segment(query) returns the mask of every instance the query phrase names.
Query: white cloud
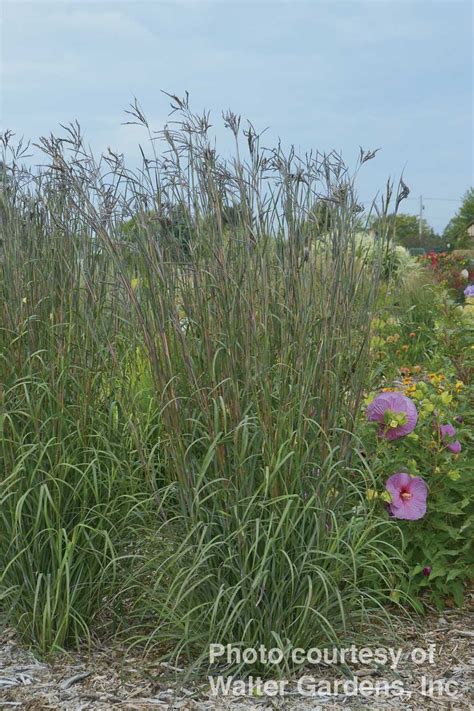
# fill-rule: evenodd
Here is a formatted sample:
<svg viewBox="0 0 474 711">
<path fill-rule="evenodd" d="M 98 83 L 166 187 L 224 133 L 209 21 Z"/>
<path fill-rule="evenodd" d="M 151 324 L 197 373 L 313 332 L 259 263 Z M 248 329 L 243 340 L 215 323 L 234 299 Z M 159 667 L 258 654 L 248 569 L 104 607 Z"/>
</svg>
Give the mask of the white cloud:
<svg viewBox="0 0 474 711">
<path fill-rule="evenodd" d="M 133 42 L 154 40 L 154 34 L 133 17 L 131 13 L 114 9 L 106 10 L 98 9 L 96 5 L 89 11 L 82 9 L 58 13 L 52 13 L 49 17 L 53 22 L 55 31 L 67 30 L 76 33 L 99 33 L 102 40 L 109 40 Z M 133 8 L 133 5 L 124 3 L 124 10 Z"/>
</svg>

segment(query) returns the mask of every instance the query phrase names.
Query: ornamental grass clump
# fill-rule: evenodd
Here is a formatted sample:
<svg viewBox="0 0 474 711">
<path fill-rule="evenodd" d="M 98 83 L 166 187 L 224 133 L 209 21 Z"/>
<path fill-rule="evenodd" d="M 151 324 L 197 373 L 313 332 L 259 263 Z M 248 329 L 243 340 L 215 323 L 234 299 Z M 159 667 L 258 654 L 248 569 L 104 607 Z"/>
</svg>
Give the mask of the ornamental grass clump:
<svg viewBox="0 0 474 711">
<path fill-rule="evenodd" d="M 209 643 L 318 644 L 354 636 L 357 624 L 373 615 L 382 617 L 389 594 L 396 588 L 400 572 L 400 543 L 364 496 L 366 488 L 374 485 L 369 464 L 358 458 L 354 432 L 369 368 L 370 323 L 383 277 L 383 260 L 388 247 L 389 209 L 408 193 L 403 183 L 395 196 L 390 185 L 378 206 L 379 232 L 369 259 L 358 251 L 356 236 L 364 216 L 356 191 L 356 174 L 375 153 L 362 151 L 354 175 L 336 153 L 298 155 L 264 147 L 256 130 L 229 111 L 223 117 L 234 144 L 234 157 L 224 158 L 216 152 L 208 115 L 194 115 L 185 99 L 172 97 L 174 118 L 162 132 L 154 133 L 137 103 L 130 108 L 130 119 L 144 128 L 143 166 L 129 171 L 122 157 L 111 152 L 97 161 L 85 147 L 78 126 L 71 126 L 63 138 L 45 137 L 39 144 L 49 160 L 60 208 L 39 225 L 39 242 L 28 231 L 24 238 L 40 260 L 62 239 L 72 251 L 71 260 L 40 278 L 41 289 L 54 282 L 62 309 L 30 292 L 38 281 L 25 279 L 15 288 L 31 290 L 7 301 L 18 313 L 26 294 L 30 329 L 46 349 L 35 363 L 43 377 L 58 378 L 52 340 L 65 324 L 66 354 L 74 353 L 82 370 L 69 354 L 64 363 L 79 387 L 59 392 L 77 418 L 78 439 L 89 453 L 102 445 L 109 419 L 124 427 L 112 450 L 120 463 L 120 485 L 130 480 L 131 495 L 136 496 L 136 475 L 143 476 L 143 498 L 152 493 L 154 507 L 137 549 L 129 554 L 135 560 L 122 592 L 113 591 L 118 623 L 133 624 L 133 642 L 163 649 L 169 659 L 204 662 Z M 39 399 L 35 417 L 28 415 L 29 431 L 43 432 L 43 401 Z M 111 498 L 110 468 L 93 456 Z M 88 381 L 94 372 L 99 380 L 95 391 Z M 103 494 L 94 486 L 98 512 Z M 58 471 L 51 467 L 49 475 L 56 483 Z M 21 457 L 17 444 L 11 456 Z"/>
<path fill-rule="evenodd" d="M 112 264 L 100 257 L 72 204 L 70 195 L 51 170 L 35 176 L 21 169 L 18 154 L 7 153 L 5 164 L 10 160 L 0 196 L 0 314 L 0 625 L 10 623 L 26 642 L 44 653 L 89 642 L 104 610 L 104 599 L 118 588 L 118 558 L 128 546 L 132 533 L 144 516 L 151 491 L 145 474 L 147 445 L 143 427 L 139 437 L 130 424 L 130 410 L 123 405 L 129 400 L 130 381 L 125 365 L 134 345 L 133 329 L 125 329 L 126 310 L 120 299 Z"/>
</svg>

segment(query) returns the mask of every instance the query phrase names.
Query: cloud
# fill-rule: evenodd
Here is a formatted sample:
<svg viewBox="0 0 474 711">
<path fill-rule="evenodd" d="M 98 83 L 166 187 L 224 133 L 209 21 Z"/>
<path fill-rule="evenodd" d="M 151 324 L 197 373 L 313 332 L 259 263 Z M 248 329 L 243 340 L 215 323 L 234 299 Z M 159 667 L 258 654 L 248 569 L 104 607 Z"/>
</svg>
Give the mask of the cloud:
<svg viewBox="0 0 474 711">
<path fill-rule="evenodd" d="M 3 9 L 3 20 L 4 28 L 1 66 L 2 80 L 8 85 L 14 82 L 20 87 L 24 84 L 35 85 L 38 81 L 49 82 L 68 78 L 79 82 L 86 69 L 94 63 L 95 75 L 103 75 L 105 71 L 110 69 L 110 59 L 124 72 L 122 67 L 133 61 L 137 48 L 142 52 L 150 50 L 157 43 L 153 32 L 139 21 L 124 3 L 123 10 L 115 7 L 101 9 L 100 5 L 96 5 L 89 11 L 72 2 L 66 10 L 63 3 L 44 2 L 40 5 L 28 2 L 6 3 Z"/>
<path fill-rule="evenodd" d="M 50 14 L 48 19 L 52 20 L 55 32 L 70 31 L 76 33 L 85 34 L 93 40 L 97 39 L 92 35 L 99 34 L 102 41 L 112 40 L 116 41 L 139 42 L 155 40 L 153 32 L 138 21 L 130 12 L 125 11 L 131 7 L 124 4 L 124 11 L 114 9 L 106 10 L 98 9 L 95 5 L 93 11 L 86 11 L 82 9 Z"/>
<path fill-rule="evenodd" d="M 131 120 L 126 116 L 120 117 L 109 115 L 101 118 L 94 128 L 93 135 L 92 148 L 100 152 L 106 151 L 108 147 L 125 155 L 127 162 L 136 162 L 141 159 L 139 147 L 141 145 L 146 156 L 152 159 L 153 151 L 149 134 L 145 127 L 134 124 L 125 124 L 125 120 Z M 157 136 L 153 132 L 162 130 L 169 119 L 166 115 L 154 115 L 147 116 L 152 135 Z"/>
<path fill-rule="evenodd" d="M 28 84 L 36 84 L 43 81 L 47 78 L 50 81 L 61 79 L 65 79 L 76 74 L 79 70 L 81 66 L 80 60 L 74 55 L 65 53 L 61 62 L 50 60 L 37 60 L 31 59 L 9 60 L 7 59 L 1 63 L 0 72 L 2 76 L 2 81 L 6 82 L 15 83 L 21 86 L 21 82 Z"/>
</svg>

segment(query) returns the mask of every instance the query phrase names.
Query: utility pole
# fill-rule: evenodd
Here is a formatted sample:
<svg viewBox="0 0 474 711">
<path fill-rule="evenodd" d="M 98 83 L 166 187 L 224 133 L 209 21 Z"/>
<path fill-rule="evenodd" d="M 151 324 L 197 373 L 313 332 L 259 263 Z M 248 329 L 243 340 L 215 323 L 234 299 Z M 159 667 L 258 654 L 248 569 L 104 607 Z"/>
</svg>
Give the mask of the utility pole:
<svg viewBox="0 0 474 711">
<path fill-rule="evenodd" d="M 422 237 L 422 221 L 423 217 L 422 216 L 423 210 L 424 208 L 422 199 L 422 195 L 420 195 L 420 202 L 419 223 L 419 242 L 421 247 Z"/>
</svg>

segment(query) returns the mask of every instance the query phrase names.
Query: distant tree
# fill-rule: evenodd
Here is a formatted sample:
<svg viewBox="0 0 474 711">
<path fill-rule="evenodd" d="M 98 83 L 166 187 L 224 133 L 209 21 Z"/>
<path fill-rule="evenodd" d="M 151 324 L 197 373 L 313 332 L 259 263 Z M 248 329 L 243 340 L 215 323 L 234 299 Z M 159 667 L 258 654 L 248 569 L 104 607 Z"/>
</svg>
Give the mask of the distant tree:
<svg viewBox="0 0 474 711">
<path fill-rule="evenodd" d="M 331 228 L 333 220 L 333 216 L 330 204 L 324 200 L 318 200 L 310 210 L 308 216 L 308 224 L 312 224 L 311 225 L 315 235 L 327 234 Z"/>
<path fill-rule="evenodd" d="M 223 205 L 221 213 L 222 222 L 225 227 L 235 227 L 242 223 L 244 213 L 243 207 L 239 204 L 234 204 L 232 205 Z"/>
<path fill-rule="evenodd" d="M 168 208 L 165 212 L 150 211 L 133 217 L 122 225 L 119 234 L 120 238 L 131 245 L 136 244 L 146 235 L 151 235 L 161 247 L 167 251 L 174 258 L 180 259 L 188 255 L 192 229 L 191 220 L 184 205 L 178 204 Z"/>
<path fill-rule="evenodd" d="M 418 216 L 400 213 L 399 214 L 390 216 L 388 219 L 391 226 L 390 231 L 395 243 L 407 248 L 412 248 L 437 249 L 443 246 L 444 241 L 436 233 L 426 220 L 422 218 L 420 236 L 420 220 Z M 378 220 L 375 219 L 372 226 L 377 229 Z"/>
<path fill-rule="evenodd" d="M 468 226 L 474 221 L 474 188 L 470 188 L 464 195 L 462 204 L 455 216 L 450 221 L 446 227 L 443 234 L 444 239 L 455 247 L 462 248 L 467 246 L 469 239 L 467 231 Z"/>
</svg>

